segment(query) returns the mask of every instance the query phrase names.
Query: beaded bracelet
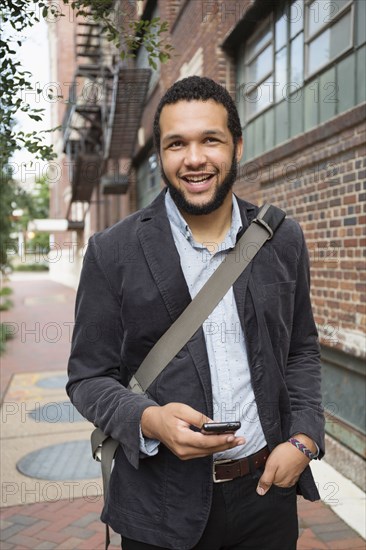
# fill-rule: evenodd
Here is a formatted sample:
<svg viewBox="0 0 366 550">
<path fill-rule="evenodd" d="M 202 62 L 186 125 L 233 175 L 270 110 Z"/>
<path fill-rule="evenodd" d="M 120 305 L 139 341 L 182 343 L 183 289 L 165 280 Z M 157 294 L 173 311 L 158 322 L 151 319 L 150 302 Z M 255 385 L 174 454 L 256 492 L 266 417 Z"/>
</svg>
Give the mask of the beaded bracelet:
<svg viewBox="0 0 366 550">
<path fill-rule="evenodd" d="M 306 455 L 309 459 L 313 459 L 316 458 L 317 455 L 313 453 L 302 443 L 297 439 L 292 437 L 287 440 L 299 450 Z"/>
</svg>

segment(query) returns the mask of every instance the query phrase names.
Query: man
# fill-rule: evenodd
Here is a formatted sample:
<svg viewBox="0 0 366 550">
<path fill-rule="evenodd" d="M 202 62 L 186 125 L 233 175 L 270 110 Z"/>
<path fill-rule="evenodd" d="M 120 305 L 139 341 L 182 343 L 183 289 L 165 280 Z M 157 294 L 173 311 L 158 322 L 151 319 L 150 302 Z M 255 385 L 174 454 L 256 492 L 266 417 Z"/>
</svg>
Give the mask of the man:
<svg viewBox="0 0 366 550">
<path fill-rule="evenodd" d="M 258 208 L 235 197 L 232 191 L 243 146 L 241 127 L 235 105 L 227 91 L 209 78 L 191 77 L 174 83 L 161 100 L 154 119 L 154 139 L 166 188 L 151 205 L 90 239 L 77 297 L 76 316 L 67 390 L 71 400 L 85 417 L 120 442 L 102 519 L 122 535 L 123 550 L 189 549 L 202 550 L 295 550 L 298 533 L 296 506 L 296 491 L 312 501 L 319 498 L 308 464 L 314 455 L 321 457 L 324 451 L 318 342 L 309 299 L 308 257 L 301 230 L 296 222 L 286 219 L 193 337 L 151 385 L 145 395 L 136 395 L 127 389 L 128 382 L 149 351 L 197 293 L 256 215 Z M 235 434 L 205 435 L 199 431 L 203 421 L 241 420 L 242 427 Z"/>
</svg>

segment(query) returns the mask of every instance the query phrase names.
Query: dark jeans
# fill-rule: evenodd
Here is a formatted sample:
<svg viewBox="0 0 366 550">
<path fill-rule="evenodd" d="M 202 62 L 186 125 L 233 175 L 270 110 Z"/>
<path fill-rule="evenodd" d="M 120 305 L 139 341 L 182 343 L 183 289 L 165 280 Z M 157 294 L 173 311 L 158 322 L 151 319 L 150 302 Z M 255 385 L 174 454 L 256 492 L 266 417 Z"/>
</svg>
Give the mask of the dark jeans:
<svg viewBox="0 0 366 550">
<path fill-rule="evenodd" d="M 219 484 L 214 484 L 212 507 L 206 527 L 200 540 L 192 550 L 296 550 L 296 544 L 298 536 L 297 501 L 295 487 L 285 489 L 273 486 L 264 497 L 258 496 L 255 490 L 257 485 L 258 477 L 248 475 L 241 478 Z M 165 550 L 167 549 L 135 541 L 122 537 L 122 550 Z"/>
</svg>

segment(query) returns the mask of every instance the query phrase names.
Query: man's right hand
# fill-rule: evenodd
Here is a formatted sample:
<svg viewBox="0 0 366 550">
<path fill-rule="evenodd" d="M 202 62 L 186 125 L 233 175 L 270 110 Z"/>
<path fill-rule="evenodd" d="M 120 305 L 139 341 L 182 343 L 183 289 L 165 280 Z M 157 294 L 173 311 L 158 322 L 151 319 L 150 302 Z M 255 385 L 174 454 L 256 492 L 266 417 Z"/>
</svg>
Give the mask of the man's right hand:
<svg viewBox="0 0 366 550">
<path fill-rule="evenodd" d="M 211 422 L 208 417 L 189 406 L 181 403 L 170 403 L 163 406 L 154 406 L 146 408 L 142 414 L 141 423 L 141 428 L 144 436 L 161 441 L 167 447 L 181 460 L 185 460 L 207 456 L 217 452 L 221 452 L 245 443 L 244 437 L 237 437 L 233 434 L 207 435 L 192 430 L 189 426 L 195 426 L 200 429 L 204 422 Z"/>
</svg>

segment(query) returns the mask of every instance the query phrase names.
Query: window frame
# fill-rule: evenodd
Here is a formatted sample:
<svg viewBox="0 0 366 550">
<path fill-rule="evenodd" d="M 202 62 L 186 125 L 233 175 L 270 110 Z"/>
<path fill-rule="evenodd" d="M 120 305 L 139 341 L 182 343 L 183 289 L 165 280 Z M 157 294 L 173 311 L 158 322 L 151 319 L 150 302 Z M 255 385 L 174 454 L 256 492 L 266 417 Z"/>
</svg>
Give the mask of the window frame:
<svg viewBox="0 0 366 550">
<path fill-rule="evenodd" d="M 278 4 L 280 11 L 275 8 L 260 21 L 258 21 L 250 36 L 245 37 L 241 44 L 236 61 L 236 75 L 237 105 L 242 125 L 243 132 L 247 132 L 247 140 L 253 144 L 247 147 L 246 162 L 283 144 L 287 140 L 283 137 L 287 133 L 287 139 L 292 139 L 342 113 L 351 106 L 357 106 L 364 98 L 364 87 L 359 91 L 362 76 L 364 72 L 363 58 L 366 46 L 366 39 L 359 15 L 365 13 L 363 7 L 360 13 L 358 0 L 346 0 L 342 6 L 332 0 L 323 0 L 336 5 L 339 9 L 335 14 L 333 6 L 318 6 L 323 19 L 314 19 L 315 26 L 320 23 L 320 27 L 310 36 L 308 31 L 311 21 L 309 12 L 314 0 L 299 0 L 299 5 L 302 9 L 301 13 L 293 11 L 294 18 L 301 15 L 302 27 L 291 33 L 291 14 L 292 6 L 297 0 L 285 0 L 285 3 Z M 276 81 L 276 22 L 282 12 L 288 14 L 287 40 L 286 44 L 288 61 L 287 68 L 288 83 L 296 82 L 295 88 L 287 87 L 284 99 L 279 96 L 274 85 L 270 101 L 253 112 L 247 98 L 269 80 Z M 313 41 L 333 25 L 337 25 L 336 34 L 333 28 L 328 49 L 334 56 L 311 72 L 306 72 L 308 67 L 308 50 Z M 266 49 L 272 42 L 272 73 L 264 75 L 256 85 L 246 77 L 250 63 Z M 302 79 L 299 72 L 296 79 L 291 79 L 291 57 L 294 43 L 301 35 L 301 59 L 299 46 L 297 42 L 295 60 L 302 61 Z M 347 59 L 351 61 L 356 80 L 352 88 L 353 100 L 348 100 L 348 87 L 345 74 Z M 325 109 L 320 99 L 313 100 L 317 105 L 315 110 L 310 108 L 312 94 L 317 94 L 317 98 L 329 99 L 325 103 L 335 102 L 335 109 Z M 267 25 L 270 37 L 254 54 L 248 55 L 248 50 L 255 50 L 257 42 L 261 42 L 260 35 Z M 331 98 L 323 84 L 328 82 L 330 74 L 334 91 Z M 264 142 L 260 148 L 253 145 L 263 138 Z M 321 42 L 327 46 L 329 36 L 327 30 L 327 37 Z M 285 117 L 281 105 L 287 102 Z M 350 17 L 351 21 L 342 22 L 343 17 Z M 277 30 L 281 33 L 285 31 L 281 25 Z M 313 67 L 317 60 L 316 56 L 313 60 Z M 341 44 L 342 51 L 337 51 Z"/>
<path fill-rule="evenodd" d="M 311 35 L 309 35 L 309 13 L 311 5 L 320 0 L 305 0 L 304 6 L 305 10 L 304 25 L 304 83 L 306 83 L 313 78 L 316 74 L 324 71 L 326 67 L 331 65 L 342 56 L 354 47 L 355 27 L 355 0 L 349 0 L 347 4 L 340 9 L 337 14 L 324 24 L 315 32 Z M 320 65 L 310 73 L 309 68 L 309 52 L 311 43 L 328 29 L 330 29 L 348 13 L 350 13 L 351 23 L 350 42 L 344 49 L 331 59 Z M 331 4 L 331 0 L 324 0 Z"/>
<path fill-rule="evenodd" d="M 272 13 L 263 20 L 253 34 L 243 46 L 244 59 L 243 68 L 244 83 L 240 86 L 242 88 L 252 81 L 246 82 L 246 76 L 250 64 L 263 53 L 268 46 L 272 45 L 272 70 L 264 75 L 261 80 L 255 83 L 256 85 L 250 88 L 250 90 L 246 93 L 244 97 L 247 98 L 249 94 L 259 89 L 264 82 L 274 74 L 275 66 L 275 51 L 274 28 L 274 14 Z M 270 28 L 271 36 L 256 53 L 247 58 L 246 53 L 246 49 L 254 42 L 267 26 Z M 267 109 L 272 107 L 274 104 L 274 87 L 273 85 L 271 94 L 272 98 L 272 101 L 249 116 L 246 116 L 247 106 L 244 110 L 244 117 L 245 123 L 249 122 Z"/>
</svg>

